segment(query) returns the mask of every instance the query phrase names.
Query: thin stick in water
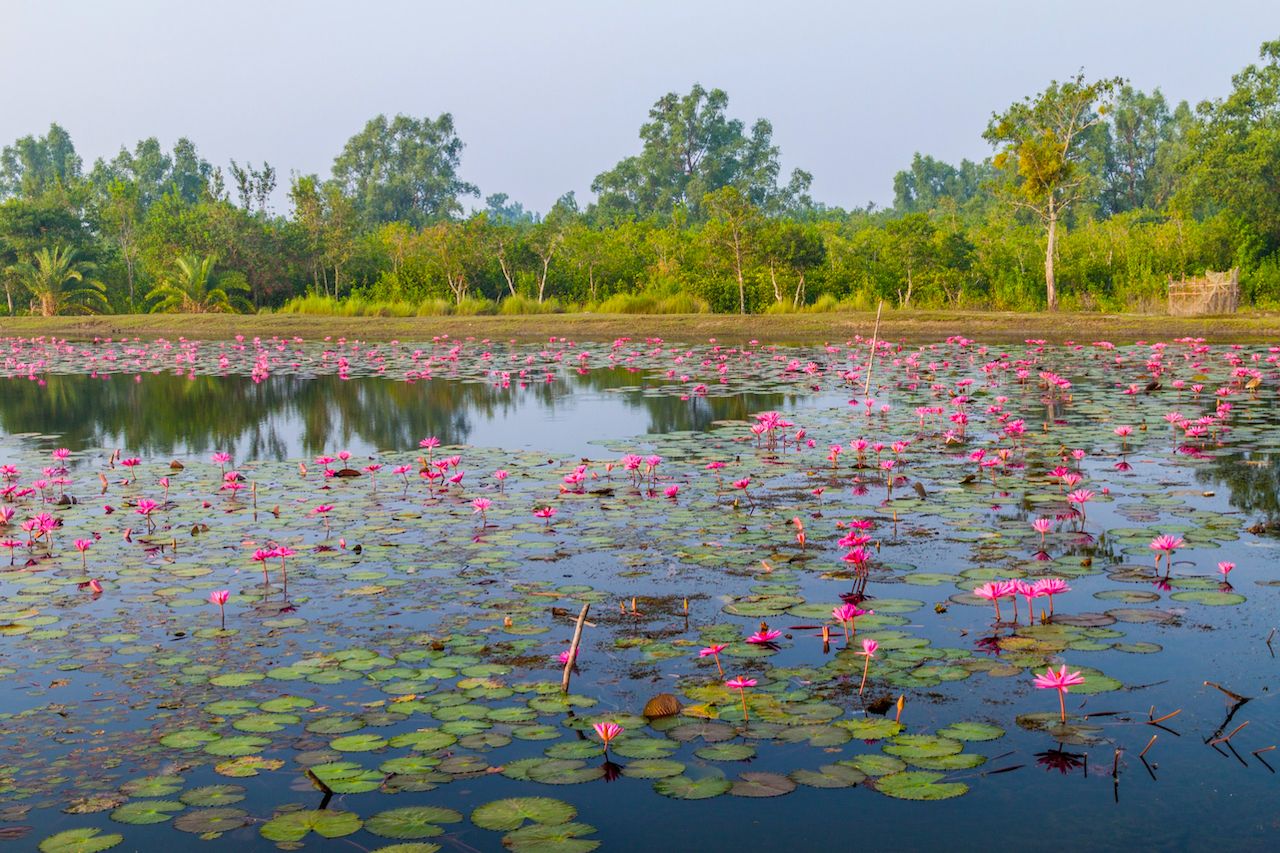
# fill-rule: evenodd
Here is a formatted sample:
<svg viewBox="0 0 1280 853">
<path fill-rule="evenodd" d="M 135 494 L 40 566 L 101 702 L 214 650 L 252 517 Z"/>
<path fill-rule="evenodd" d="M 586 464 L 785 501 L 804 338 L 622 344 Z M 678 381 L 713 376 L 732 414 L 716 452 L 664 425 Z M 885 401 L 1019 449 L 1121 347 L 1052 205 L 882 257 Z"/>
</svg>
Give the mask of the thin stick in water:
<svg viewBox="0 0 1280 853">
<path fill-rule="evenodd" d="M 572 671 L 577 655 L 586 618 L 589 608 L 589 602 L 583 604 L 575 628 L 568 656 L 562 676 L 562 693 L 568 693 Z"/>
</svg>

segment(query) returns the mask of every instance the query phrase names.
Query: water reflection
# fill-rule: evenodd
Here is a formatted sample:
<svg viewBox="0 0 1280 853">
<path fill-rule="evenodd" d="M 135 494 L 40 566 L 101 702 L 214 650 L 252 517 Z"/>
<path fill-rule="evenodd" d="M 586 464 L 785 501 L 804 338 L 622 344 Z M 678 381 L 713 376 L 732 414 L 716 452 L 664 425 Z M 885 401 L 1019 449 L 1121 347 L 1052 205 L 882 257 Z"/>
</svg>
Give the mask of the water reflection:
<svg viewBox="0 0 1280 853">
<path fill-rule="evenodd" d="M 43 385 L 24 379 L 0 379 L 0 429 L 8 433 L 36 432 L 60 436 L 60 443 L 71 448 L 122 447 L 143 455 L 204 455 L 216 449 L 234 449 L 237 459 L 288 459 L 345 447 L 355 452 L 414 448 L 421 437 L 435 434 L 443 443 L 538 448 L 555 452 L 587 453 L 592 440 L 685 430 L 705 431 L 717 420 L 739 420 L 761 410 L 820 403 L 820 398 L 770 393 L 747 393 L 682 400 L 676 394 L 646 395 L 644 377 L 622 368 L 569 374 L 555 382 L 503 389 L 487 383 L 447 379 L 410 383 L 374 378 L 341 379 L 332 375 L 313 377 L 281 375 L 256 384 L 242 377 L 147 375 L 137 382 L 132 376 L 47 375 Z"/>
<path fill-rule="evenodd" d="M 1263 516 L 1270 526 L 1280 525 L 1280 453 L 1252 451 L 1225 451 L 1216 453 L 1208 467 L 1195 471 L 1196 482 L 1228 488 L 1230 505 L 1246 513 L 1255 513 Z"/>
</svg>

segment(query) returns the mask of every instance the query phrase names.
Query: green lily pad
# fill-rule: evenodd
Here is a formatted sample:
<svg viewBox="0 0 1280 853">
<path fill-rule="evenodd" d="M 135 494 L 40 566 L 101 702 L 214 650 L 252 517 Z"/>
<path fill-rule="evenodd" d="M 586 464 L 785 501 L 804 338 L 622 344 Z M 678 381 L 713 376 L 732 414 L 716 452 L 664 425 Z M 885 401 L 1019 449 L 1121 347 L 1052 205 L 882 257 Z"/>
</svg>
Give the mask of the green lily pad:
<svg viewBox="0 0 1280 853">
<path fill-rule="evenodd" d="M 866 774 L 855 768 L 847 765 L 832 764 L 821 766 L 818 770 L 798 769 L 788 774 L 792 780 L 799 784 L 817 788 L 844 788 L 860 784 L 867 778 Z"/>
<path fill-rule="evenodd" d="M 176 812 L 182 811 L 186 807 L 182 802 L 165 800 L 138 800 L 126 803 L 113 811 L 110 816 L 112 820 L 121 823 L 142 825 L 160 823 L 170 820 Z"/>
<path fill-rule="evenodd" d="M 589 825 L 580 823 L 563 823 L 554 825 L 533 824 L 509 833 L 502 840 L 503 846 L 515 853 L 586 853 L 600 846 L 599 840 L 581 837 L 596 832 L 595 828 Z"/>
<path fill-rule="evenodd" d="M 350 812 L 323 810 L 304 810 L 280 813 L 260 827 L 260 834 L 268 840 L 280 842 L 295 842 L 303 840 L 311 831 L 325 838 L 334 838 L 343 837 L 358 832 L 363 824 L 358 816 Z"/>
<path fill-rule="evenodd" d="M 655 779 L 666 778 L 678 775 L 684 772 L 686 765 L 680 762 L 667 759 L 644 759 L 628 762 L 623 768 L 623 775 L 632 778 Z"/>
<path fill-rule="evenodd" d="M 201 807 L 224 806 L 241 801 L 245 798 L 245 788 L 238 785 L 210 785 L 191 789 L 182 793 L 179 798 L 184 804 Z"/>
<path fill-rule="evenodd" d="M 1213 590 L 1193 590 L 1173 593 L 1170 597 L 1174 601 L 1189 602 L 1209 606 L 1231 606 L 1241 604 L 1247 600 L 1245 596 L 1238 593 Z"/>
<path fill-rule="evenodd" d="M 753 758 L 756 754 L 756 747 L 750 744 L 730 743 L 728 744 L 716 744 L 695 750 L 695 755 L 700 758 L 711 761 L 740 761 Z"/>
<path fill-rule="evenodd" d="M 677 799 L 697 800 L 715 797 L 729 792 L 734 784 L 722 775 L 709 775 L 696 778 L 684 775 L 655 780 L 654 790 L 661 795 Z"/>
<path fill-rule="evenodd" d="M 569 822 L 577 815 L 576 807 L 558 799 L 543 797 L 517 797 L 490 802 L 476 808 L 470 816 L 473 823 L 484 829 L 499 831 L 509 831 L 519 828 L 527 821 L 542 824 L 555 825 Z"/>
<path fill-rule="evenodd" d="M 875 789 L 888 796 L 900 799 L 929 801 L 948 799 L 964 795 L 968 790 L 968 785 L 959 782 L 945 783 L 939 781 L 946 777 L 943 773 L 920 771 L 904 771 L 883 776 L 874 782 Z"/>
<path fill-rule="evenodd" d="M 38 846 L 40 853 L 97 853 L 114 847 L 123 841 L 123 835 L 116 833 L 102 834 L 102 830 L 97 828 L 78 828 L 59 832 L 42 840 Z"/>
<path fill-rule="evenodd" d="M 989 741 L 1003 737 L 1006 732 L 1003 728 L 988 723 L 964 721 L 953 723 L 937 732 L 939 736 L 961 741 Z"/>
<path fill-rule="evenodd" d="M 203 835 L 222 833 L 231 831 L 247 825 L 250 821 L 248 813 L 240 809 L 226 808 L 209 808 L 186 812 L 177 816 L 173 822 L 174 828 L 184 832 Z"/>
<path fill-rule="evenodd" d="M 444 829 L 437 824 L 444 823 L 455 823 L 464 819 L 461 814 L 451 809 L 429 806 L 412 806 L 383 811 L 367 819 L 364 824 L 364 830 L 379 836 L 398 839 L 414 839 L 431 837 L 443 834 Z"/>
</svg>

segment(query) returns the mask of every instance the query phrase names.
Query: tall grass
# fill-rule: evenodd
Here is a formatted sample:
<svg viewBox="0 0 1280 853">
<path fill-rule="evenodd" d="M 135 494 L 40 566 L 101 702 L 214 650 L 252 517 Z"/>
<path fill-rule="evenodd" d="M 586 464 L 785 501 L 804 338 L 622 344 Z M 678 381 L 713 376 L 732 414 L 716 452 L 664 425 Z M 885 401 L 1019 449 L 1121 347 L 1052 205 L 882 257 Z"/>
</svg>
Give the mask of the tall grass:
<svg viewBox="0 0 1280 853">
<path fill-rule="evenodd" d="M 710 313 L 710 305 L 705 300 L 689 294 L 680 293 L 668 295 L 659 295 L 642 293 L 632 294 L 620 294 L 611 296 L 595 306 L 593 310 L 600 313 L 631 314 L 685 314 Z"/>
</svg>

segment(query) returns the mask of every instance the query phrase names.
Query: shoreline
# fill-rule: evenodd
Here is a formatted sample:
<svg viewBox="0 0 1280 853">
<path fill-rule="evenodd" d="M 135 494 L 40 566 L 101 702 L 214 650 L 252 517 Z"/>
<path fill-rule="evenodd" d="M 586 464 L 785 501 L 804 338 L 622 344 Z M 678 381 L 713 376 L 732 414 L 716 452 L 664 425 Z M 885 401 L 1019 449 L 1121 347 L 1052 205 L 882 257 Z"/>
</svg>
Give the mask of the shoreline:
<svg viewBox="0 0 1280 853">
<path fill-rule="evenodd" d="M 754 340 L 775 344 L 841 343 L 858 335 L 871 336 L 876 312 L 835 312 L 809 314 L 753 315 L 698 314 L 692 315 L 561 314 L 416 317 L 347 317 L 295 314 L 149 314 L 0 318 L 0 337 L 51 337 L 88 341 L 96 337 L 226 339 L 239 335 L 300 337 L 309 340 L 338 337 L 366 340 L 429 340 L 437 336 L 535 342 L 558 336 L 577 341 L 609 341 L 622 337 L 651 338 L 694 343 L 716 338 L 728 344 Z M 982 342 L 1007 343 L 1041 338 L 1050 342 L 1107 340 L 1119 344 L 1200 336 L 1213 343 L 1280 343 L 1280 313 L 1259 312 L 1221 317 L 1170 317 L 1164 315 L 887 310 L 881 320 L 880 339 L 922 343 L 959 335 Z"/>
</svg>

